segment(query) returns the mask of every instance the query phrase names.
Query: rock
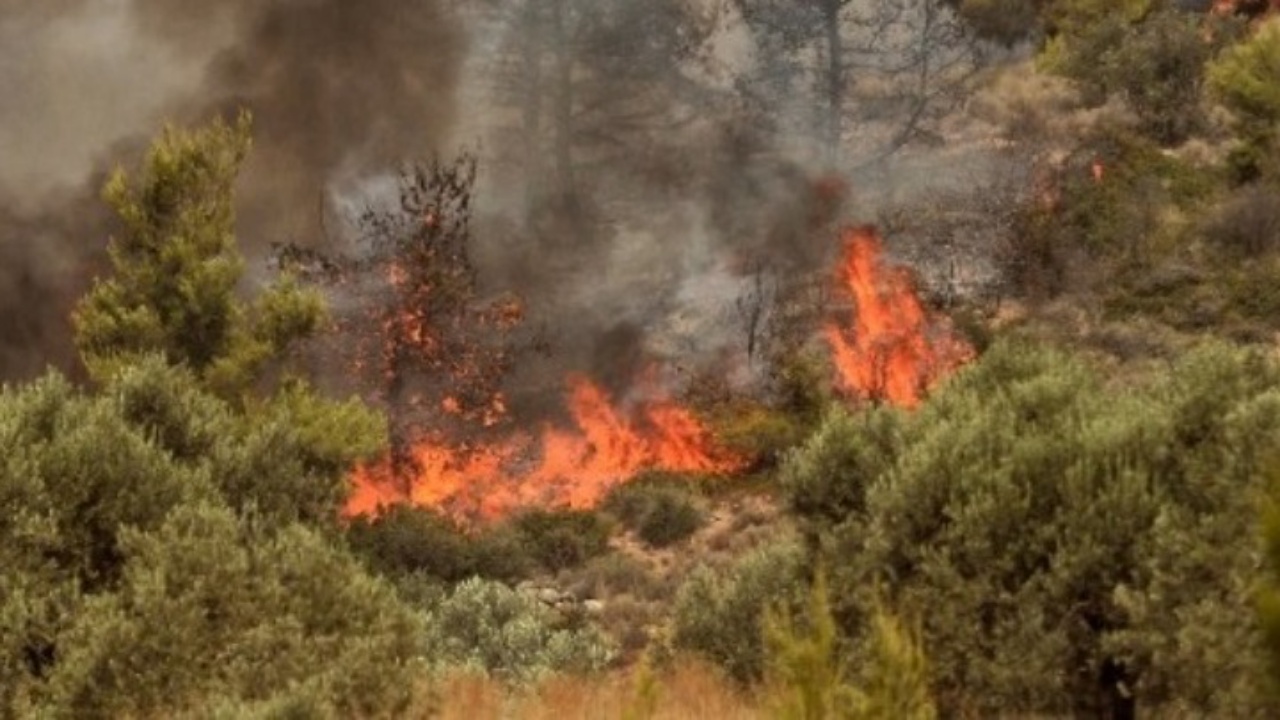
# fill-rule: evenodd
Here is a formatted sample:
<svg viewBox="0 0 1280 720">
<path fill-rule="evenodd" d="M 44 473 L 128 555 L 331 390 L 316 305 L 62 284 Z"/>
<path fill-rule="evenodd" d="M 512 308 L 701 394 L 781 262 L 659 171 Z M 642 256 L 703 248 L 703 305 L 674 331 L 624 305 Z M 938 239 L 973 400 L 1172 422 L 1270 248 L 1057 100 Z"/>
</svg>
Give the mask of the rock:
<svg viewBox="0 0 1280 720">
<path fill-rule="evenodd" d="M 557 590 L 553 588 L 541 588 L 537 590 L 536 597 L 545 604 L 553 606 L 560 602 L 562 597 L 561 593 Z"/>
<path fill-rule="evenodd" d="M 605 608 L 605 604 L 603 601 L 595 599 L 588 599 L 583 602 L 582 605 L 587 614 L 594 615 L 599 615 L 603 613 Z"/>
</svg>

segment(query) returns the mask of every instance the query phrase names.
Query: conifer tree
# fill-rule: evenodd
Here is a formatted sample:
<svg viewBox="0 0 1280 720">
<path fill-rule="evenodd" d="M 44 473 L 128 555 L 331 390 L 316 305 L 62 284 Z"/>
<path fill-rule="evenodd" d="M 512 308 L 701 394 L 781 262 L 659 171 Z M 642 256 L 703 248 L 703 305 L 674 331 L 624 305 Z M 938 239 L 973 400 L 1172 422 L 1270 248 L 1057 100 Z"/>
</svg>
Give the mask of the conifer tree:
<svg viewBox="0 0 1280 720">
<path fill-rule="evenodd" d="M 148 353 L 162 354 L 170 363 L 185 365 L 225 398 L 244 392 L 273 358 L 279 357 L 293 342 L 316 332 L 325 314 L 319 294 L 304 289 L 287 276 L 249 303 L 236 296 L 246 263 L 235 240 L 234 182 L 250 147 L 250 117 L 242 113 L 233 125 L 218 118 L 205 128 L 189 131 L 168 126 L 154 144 L 136 178 L 119 169 L 105 186 L 104 197 L 118 215 L 123 231 L 108 244 L 113 275 L 97 280 L 74 314 L 76 338 L 84 362 L 94 377 L 102 381 L 114 370 Z"/>
</svg>

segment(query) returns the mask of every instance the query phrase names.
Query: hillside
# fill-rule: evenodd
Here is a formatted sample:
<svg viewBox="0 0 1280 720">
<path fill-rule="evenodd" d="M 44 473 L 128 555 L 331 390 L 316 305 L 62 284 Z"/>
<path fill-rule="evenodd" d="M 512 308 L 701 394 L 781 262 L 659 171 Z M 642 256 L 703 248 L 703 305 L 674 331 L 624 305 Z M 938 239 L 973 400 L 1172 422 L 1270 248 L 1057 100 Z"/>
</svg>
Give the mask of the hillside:
<svg viewBox="0 0 1280 720">
<path fill-rule="evenodd" d="M 1270 1 L 1096 0 L 609 0 L 208 2 L 185 13 L 155 1 L 69 2 L 0 6 L 0 86 L 13 100 L 0 114 L 0 613 L 0 718 L 442 717 L 447 718 L 1247 718 L 1280 716 L 1280 6 Z"/>
</svg>

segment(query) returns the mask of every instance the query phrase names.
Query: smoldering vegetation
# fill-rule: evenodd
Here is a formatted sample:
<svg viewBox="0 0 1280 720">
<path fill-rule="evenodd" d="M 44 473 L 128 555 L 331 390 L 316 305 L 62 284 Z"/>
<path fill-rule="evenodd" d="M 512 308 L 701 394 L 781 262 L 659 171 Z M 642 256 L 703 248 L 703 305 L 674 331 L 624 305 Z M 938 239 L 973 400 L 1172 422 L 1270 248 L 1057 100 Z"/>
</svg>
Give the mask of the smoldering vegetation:
<svg viewBox="0 0 1280 720">
<path fill-rule="evenodd" d="M 263 278 L 272 244 L 287 242 L 332 253 L 353 252 L 363 230 L 355 220 L 365 206 L 389 202 L 383 179 L 406 162 L 468 149 L 480 156 L 473 249 L 481 295 L 515 294 L 546 341 L 546 351 L 517 364 L 518 406 L 532 407 L 559 393 L 566 371 L 588 372 L 622 395 L 649 366 L 662 365 L 677 380 L 719 366 L 743 383 L 760 382 L 759 369 L 746 350 L 759 351 L 780 303 L 824 270 L 839 250 L 835 224 L 851 217 L 870 220 L 887 201 L 901 203 L 937 184 L 971 185 L 973 176 L 956 172 L 957 107 L 991 50 L 965 32 L 943 5 L 922 0 L 840 3 L 834 17 L 774 1 L 498 0 L 474 3 L 316 0 L 226 0 L 190 5 L 155 0 L 63 1 L 4 5 L 0 28 L 26 39 L 4 51 L 0 86 L 40 100 L 1 115 L 0 134 L 9 145 L 29 135 L 27 161 L 0 166 L 7 202 L 0 239 L 5 257 L 0 284 L 6 319 L 0 326 L 0 378 L 29 377 L 39 357 L 72 365 L 66 312 L 102 261 L 108 215 L 93 204 L 105 169 L 137 161 L 142 142 L 166 120 L 187 123 L 246 107 L 255 115 L 255 146 L 240 186 L 240 241 Z M 57 182 L 32 183 L 27 178 L 61 151 Z M 87 54 L 76 47 L 88 35 L 67 28 L 95 28 L 108 50 Z M 70 118 L 100 117 L 92 132 L 68 130 Z M 106 69 L 123 54 L 136 61 L 116 74 Z M 31 69 L 61 68 L 45 82 Z M 50 129 L 47 136 L 27 132 L 37 124 Z M 338 295 L 338 307 L 359 304 Z"/>
</svg>

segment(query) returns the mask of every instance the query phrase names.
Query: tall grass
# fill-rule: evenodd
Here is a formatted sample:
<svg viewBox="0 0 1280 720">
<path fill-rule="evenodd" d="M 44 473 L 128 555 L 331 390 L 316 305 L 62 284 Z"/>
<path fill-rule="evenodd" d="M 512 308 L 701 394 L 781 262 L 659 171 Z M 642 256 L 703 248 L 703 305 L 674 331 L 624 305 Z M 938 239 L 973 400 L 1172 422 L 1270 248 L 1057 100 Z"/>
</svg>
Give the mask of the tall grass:
<svg viewBox="0 0 1280 720">
<path fill-rule="evenodd" d="M 651 674 L 641 668 L 594 677 L 554 676 L 531 688 L 515 688 L 482 676 L 459 674 L 445 678 L 434 687 L 432 703 L 421 703 L 410 717 L 436 717 L 445 720 L 603 720 L 690 720 L 706 718 L 721 720 L 753 720 L 764 717 L 754 698 L 727 680 L 712 666 L 693 660 L 679 660 L 669 668 Z"/>
</svg>

